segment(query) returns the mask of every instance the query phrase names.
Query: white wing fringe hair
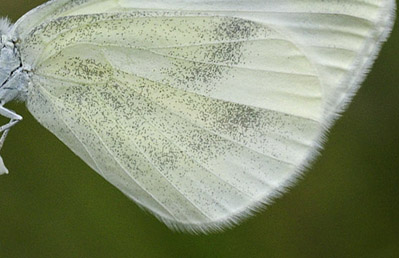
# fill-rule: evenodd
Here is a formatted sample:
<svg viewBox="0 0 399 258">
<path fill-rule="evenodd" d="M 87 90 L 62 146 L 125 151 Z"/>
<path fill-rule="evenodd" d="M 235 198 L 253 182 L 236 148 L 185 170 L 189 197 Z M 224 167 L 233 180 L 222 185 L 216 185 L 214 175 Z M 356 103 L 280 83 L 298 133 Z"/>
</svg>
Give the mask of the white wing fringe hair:
<svg viewBox="0 0 399 258">
<path fill-rule="evenodd" d="M 26 105 L 35 118 L 68 146 L 92 168 L 139 205 L 152 213 L 172 229 L 193 232 L 206 232 L 222 230 L 239 222 L 265 206 L 291 186 L 317 155 L 327 131 L 355 94 L 393 26 L 396 5 L 394 0 L 354 0 L 334 1 L 312 0 L 213 0 L 207 1 L 191 0 L 53 0 L 29 12 L 12 25 L 0 19 L 0 33 L 16 40 L 22 64 L 31 68 Z"/>
</svg>

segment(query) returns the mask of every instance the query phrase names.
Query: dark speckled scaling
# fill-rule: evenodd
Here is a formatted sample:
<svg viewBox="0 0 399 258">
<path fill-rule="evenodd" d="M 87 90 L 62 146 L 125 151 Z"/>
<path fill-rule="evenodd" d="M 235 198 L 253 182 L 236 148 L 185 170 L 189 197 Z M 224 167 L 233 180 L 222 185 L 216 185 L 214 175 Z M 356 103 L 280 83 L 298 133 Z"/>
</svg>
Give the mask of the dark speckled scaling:
<svg viewBox="0 0 399 258">
<path fill-rule="evenodd" d="M 138 0 L 54 0 L 20 19 L 10 30 L 9 38 L 15 38 L 24 71 L 29 77 L 26 105 L 37 120 L 57 136 L 92 168 L 137 203 L 150 211 L 170 227 L 192 231 L 216 230 L 237 222 L 285 190 L 315 156 L 323 135 L 335 117 L 356 90 L 380 43 L 387 35 L 393 19 L 384 14 L 395 6 L 394 1 L 360 0 L 335 1 L 309 0 L 298 1 L 286 0 L 185 1 L 171 0 L 158 1 Z"/>
<path fill-rule="evenodd" d="M 142 198 L 136 191 L 151 193 L 151 201 L 146 201 L 145 206 L 168 220 L 197 224 L 218 220 L 227 214 L 237 212 L 266 193 L 273 193 L 290 175 L 290 171 L 304 159 L 304 155 L 319 131 L 319 124 L 311 117 L 277 106 L 272 109 L 236 92 L 249 90 L 245 83 L 248 73 L 252 73 L 257 83 L 251 86 L 259 94 L 284 100 L 296 95 L 277 88 L 267 87 L 268 79 L 285 83 L 286 78 L 280 79 L 278 75 L 285 72 L 285 63 L 290 67 L 289 59 L 275 67 L 276 71 L 267 68 L 274 59 L 269 60 L 259 52 L 277 41 L 285 42 L 285 46 L 297 59 L 302 54 L 280 34 L 261 24 L 238 18 L 207 16 L 196 14 L 181 16 L 169 13 L 140 13 L 131 14 L 82 16 L 61 18 L 36 30 L 26 42 L 33 47 L 38 40 L 44 41 L 33 78 L 34 90 L 42 99 L 33 94 L 27 105 L 43 122 L 48 118 L 40 116 L 43 97 L 50 99 L 57 113 L 68 127 L 69 131 L 84 147 L 85 155 L 103 176 L 127 193 L 132 198 Z M 316 103 L 308 108 L 302 107 L 301 112 L 316 114 L 320 111 L 321 101 L 320 86 L 313 69 L 293 76 L 287 80 L 300 80 L 305 76 L 309 84 L 297 86 L 311 89 L 300 93 Z M 64 125 L 56 124 L 46 126 L 59 128 Z M 252 55 L 262 60 L 251 61 Z"/>
</svg>

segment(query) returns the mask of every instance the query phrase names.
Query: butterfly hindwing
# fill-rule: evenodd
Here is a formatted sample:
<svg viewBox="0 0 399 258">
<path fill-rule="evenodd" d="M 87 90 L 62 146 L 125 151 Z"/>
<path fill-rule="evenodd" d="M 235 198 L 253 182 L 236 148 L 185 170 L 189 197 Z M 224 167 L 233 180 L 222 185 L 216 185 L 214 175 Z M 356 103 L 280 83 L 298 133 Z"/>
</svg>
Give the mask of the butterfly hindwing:
<svg viewBox="0 0 399 258">
<path fill-rule="evenodd" d="M 235 222 L 278 195 L 292 182 L 315 155 L 321 139 L 332 119 L 356 89 L 366 68 L 370 65 L 375 52 L 389 30 L 391 21 L 384 13 L 394 5 L 393 1 L 378 1 L 373 6 L 360 1 L 346 1 L 344 9 L 340 1 L 223 1 L 103 1 L 99 0 L 73 1 L 57 0 L 51 2 L 23 17 L 17 24 L 15 32 L 22 37 L 19 47 L 22 61 L 33 68 L 27 106 L 35 118 L 59 138 L 91 167 L 136 202 L 152 212 L 169 226 L 185 230 L 214 230 Z"/>
</svg>

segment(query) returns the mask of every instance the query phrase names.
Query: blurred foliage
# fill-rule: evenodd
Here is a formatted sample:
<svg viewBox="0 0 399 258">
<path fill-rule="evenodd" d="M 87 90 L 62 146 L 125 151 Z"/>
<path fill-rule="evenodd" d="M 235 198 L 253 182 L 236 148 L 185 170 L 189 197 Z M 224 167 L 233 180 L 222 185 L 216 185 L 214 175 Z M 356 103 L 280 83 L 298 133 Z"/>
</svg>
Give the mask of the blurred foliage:
<svg viewBox="0 0 399 258">
<path fill-rule="evenodd" d="M 141 210 L 112 186 L 95 173 L 49 132 L 38 124 L 22 104 L 14 104 L 10 107 L 24 116 L 24 121 L 13 129 L 1 153 L 11 174 L 0 178 L 0 258 L 85 257 L 137 257 L 296 257 L 399 257 L 399 29 L 397 25 L 388 41 L 384 46 L 380 56 L 368 77 L 349 108 L 330 131 L 329 138 L 322 153 L 300 182 L 273 205 L 235 228 L 216 234 L 198 236 L 172 232 L 154 218 Z M 1 0 L 0 16 L 8 16 L 14 21 L 44 0 Z"/>
</svg>

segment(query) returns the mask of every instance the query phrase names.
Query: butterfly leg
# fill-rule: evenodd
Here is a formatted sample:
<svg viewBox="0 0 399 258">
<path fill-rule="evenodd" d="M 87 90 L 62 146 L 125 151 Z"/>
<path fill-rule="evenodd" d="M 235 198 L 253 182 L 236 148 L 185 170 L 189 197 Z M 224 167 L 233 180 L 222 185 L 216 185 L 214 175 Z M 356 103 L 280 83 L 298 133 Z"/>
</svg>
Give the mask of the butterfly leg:
<svg viewBox="0 0 399 258">
<path fill-rule="evenodd" d="M 8 134 L 10 129 L 23 119 L 22 116 L 21 116 L 10 110 L 0 105 L 0 115 L 10 119 L 10 122 L 0 127 L 0 133 L 3 132 L 0 139 L 0 151 L 2 147 Z"/>
</svg>

